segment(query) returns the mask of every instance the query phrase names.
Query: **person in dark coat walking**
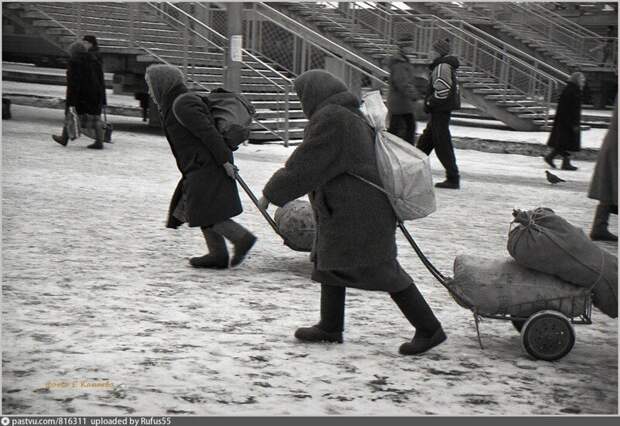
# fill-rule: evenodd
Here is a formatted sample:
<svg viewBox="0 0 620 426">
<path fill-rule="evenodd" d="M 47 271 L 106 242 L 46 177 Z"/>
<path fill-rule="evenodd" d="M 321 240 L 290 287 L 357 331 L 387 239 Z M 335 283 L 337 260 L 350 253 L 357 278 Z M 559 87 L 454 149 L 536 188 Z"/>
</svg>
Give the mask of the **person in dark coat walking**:
<svg viewBox="0 0 620 426">
<path fill-rule="evenodd" d="M 168 218 L 167 227 L 176 228 L 186 222 L 192 227 L 201 227 L 209 252 L 203 256 L 190 258 L 190 263 L 193 267 L 222 269 L 229 268 L 229 254 L 226 245 L 225 238 L 234 244 L 234 254 L 230 262 L 230 266 L 235 266 L 241 263 L 255 242 L 256 237 L 246 229 L 231 219 L 243 212 L 234 176 L 233 156 L 232 152 L 216 128 L 209 107 L 198 94 L 188 91 L 183 75 L 177 67 L 166 65 L 151 65 L 146 70 L 145 79 L 150 95 L 160 112 L 162 125 L 179 169 L 182 175 L 171 201 Z"/>
<path fill-rule="evenodd" d="M 432 46 L 433 51 L 438 55 L 430 65 L 430 74 L 428 90 L 425 99 L 425 110 L 430 116 L 427 126 L 418 140 L 417 147 L 428 155 L 435 149 L 438 158 L 446 171 L 446 180 L 435 185 L 439 188 L 460 189 L 460 175 L 457 165 L 449 127 L 451 111 L 460 108 L 460 95 L 457 78 L 456 71 L 460 64 L 456 56 L 449 56 L 451 48 L 449 39 L 439 39 Z"/>
<path fill-rule="evenodd" d="M 575 72 L 571 76 L 558 101 L 553 127 L 548 140 L 547 145 L 551 147 L 551 151 L 544 157 L 545 162 L 555 169 L 554 158 L 559 155 L 562 156 L 563 160 L 561 168 L 564 170 L 573 171 L 578 169 L 570 163 L 570 156 L 569 151 L 576 152 L 581 150 L 580 136 L 582 92 L 586 81 L 584 74 L 580 72 Z"/>
<path fill-rule="evenodd" d="M 390 76 L 389 77 L 389 92 L 387 100 L 387 106 L 389 113 L 389 125 L 388 132 L 400 137 L 412 144 L 415 144 L 415 133 L 416 125 L 414 111 L 415 113 L 415 102 L 418 96 L 417 90 L 414 83 L 414 68 L 407 56 L 412 51 L 413 45 L 413 38 L 409 35 L 404 35 L 398 41 L 399 52 L 391 57 L 389 61 Z"/>
<path fill-rule="evenodd" d="M 80 118 L 81 126 L 92 130 L 95 135 L 95 142 L 86 147 L 92 149 L 103 149 L 104 130 L 101 118 L 102 108 L 106 103 L 106 96 L 101 65 L 96 62 L 88 51 L 84 41 L 76 41 L 69 46 L 70 57 L 67 72 L 66 112 L 72 107 Z M 66 127 L 63 127 L 62 136 L 52 135 L 53 140 L 66 147 L 68 141 L 68 133 Z"/>
<path fill-rule="evenodd" d="M 396 216 L 388 200 L 383 193 L 348 173 L 355 173 L 375 183 L 380 184 L 374 148 L 374 134 L 359 110 L 360 100 L 350 92 L 342 81 L 323 70 L 310 70 L 298 77 L 294 84 L 305 114 L 309 121 L 305 129 L 303 141 L 286 162 L 284 167 L 275 172 L 264 188 L 259 204 L 266 209 L 270 203 L 281 206 L 308 193 L 316 221 L 316 232 L 312 256 L 314 266 L 311 279 L 321 284 L 320 322 L 312 327 L 299 328 L 294 335 L 300 340 L 308 342 L 343 342 L 345 287 L 389 292 L 392 298 L 416 330 L 413 340 L 400 346 L 401 354 L 419 354 L 437 345 L 446 339 L 443 329 L 411 278 L 401 267 L 397 260 L 395 237 Z"/>
<path fill-rule="evenodd" d="M 591 182 L 588 197 L 599 201 L 596 211 L 590 235 L 592 240 L 607 241 L 617 241 L 619 238 L 608 230 L 608 222 L 610 213 L 618 215 L 618 203 L 617 199 L 618 191 L 618 105 L 616 101 L 610 127 L 605 136 L 599 152 L 597 161 Z"/>
</svg>

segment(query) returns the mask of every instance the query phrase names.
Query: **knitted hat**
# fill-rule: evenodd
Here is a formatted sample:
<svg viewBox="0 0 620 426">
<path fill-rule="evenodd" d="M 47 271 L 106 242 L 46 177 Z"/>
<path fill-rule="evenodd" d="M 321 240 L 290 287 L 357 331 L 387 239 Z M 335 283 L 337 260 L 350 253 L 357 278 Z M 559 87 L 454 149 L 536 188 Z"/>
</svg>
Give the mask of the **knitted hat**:
<svg viewBox="0 0 620 426">
<path fill-rule="evenodd" d="M 440 39 L 435 41 L 432 46 L 433 50 L 440 54 L 442 56 L 448 55 L 449 54 L 451 50 L 450 39 L 446 38 L 447 39 Z"/>
<path fill-rule="evenodd" d="M 85 35 L 82 40 L 86 41 L 92 44 L 92 49 L 96 50 L 97 48 L 98 50 L 98 43 L 96 37 L 92 35 Z"/>
<path fill-rule="evenodd" d="M 303 111 L 308 118 L 314 113 L 317 107 L 330 97 L 341 92 L 347 92 L 348 88 L 344 82 L 325 70 L 315 69 L 304 72 L 295 79 L 294 86 L 301 103 Z"/>
<path fill-rule="evenodd" d="M 146 69 L 145 78 L 150 89 L 150 94 L 156 104 L 161 105 L 161 103 L 166 94 L 174 87 L 180 84 L 185 84 L 185 78 L 179 68 L 169 65 L 155 64 L 150 66 Z"/>
</svg>

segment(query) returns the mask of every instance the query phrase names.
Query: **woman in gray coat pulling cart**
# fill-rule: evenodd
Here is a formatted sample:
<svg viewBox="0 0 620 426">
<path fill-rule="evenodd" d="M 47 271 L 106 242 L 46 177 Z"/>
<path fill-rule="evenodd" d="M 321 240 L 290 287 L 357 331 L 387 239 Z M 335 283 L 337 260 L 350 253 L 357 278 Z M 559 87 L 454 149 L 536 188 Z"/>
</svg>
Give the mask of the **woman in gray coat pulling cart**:
<svg viewBox="0 0 620 426">
<path fill-rule="evenodd" d="M 308 342 L 343 342 L 345 294 L 346 287 L 389 292 L 392 298 L 416 330 L 413 340 L 400 345 L 400 353 L 410 355 L 422 353 L 443 342 L 446 338 L 440 323 L 409 276 L 401 267 L 397 260 L 395 237 L 396 217 L 385 194 L 347 173 L 352 172 L 378 184 L 380 180 L 375 157 L 373 132 L 359 111 L 360 102 L 339 79 L 322 70 L 310 70 L 295 79 L 295 88 L 309 122 L 306 127 L 303 141 L 292 154 L 284 166 L 273 175 L 265 187 L 259 205 L 264 209 L 271 203 L 281 206 L 308 193 L 315 214 L 317 229 L 312 256 L 314 264 L 312 280 L 321 283 L 321 297 L 320 320 L 316 325 L 297 329 L 295 336 L 300 340 Z"/>
</svg>

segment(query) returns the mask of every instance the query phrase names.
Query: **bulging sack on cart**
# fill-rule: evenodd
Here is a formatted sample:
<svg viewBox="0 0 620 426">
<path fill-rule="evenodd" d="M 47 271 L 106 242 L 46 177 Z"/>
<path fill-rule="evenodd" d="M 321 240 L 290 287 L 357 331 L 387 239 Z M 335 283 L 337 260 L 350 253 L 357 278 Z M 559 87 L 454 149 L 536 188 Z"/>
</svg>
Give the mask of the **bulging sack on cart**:
<svg viewBox="0 0 620 426">
<path fill-rule="evenodd" d="M 548 208 L 538 208 L 530 211 L 515 210 L 513 214 L 518 225 L 510 231 L 508 239 L 508 251 L 519 264 L 535 270 L 553 275 L 573 284 L 584 287 L 593 287 L 593 302 L 596 307 L 613 318 L 617 317 L 618 266 L 616 257 L 595 245 L 581 229 L 574 226 Z"/>
<path fill-rule="evenodd" d="M 302 200 L 294 200 L 277 209 L 274 215 L 274 220 L 286 245 L 295 250 L 311 252 L 314 243 L 316 228 L 313 210 L 309 202 Z"/>
<path fill-rule="evenodd" d="M 379 91 L 373 91 L 366 94 L 363 98 L 363 103 L 360 109 L 368 122 L 375 131 L 375 148 L 379 173 L 383 189 L 390 201 L 398 218 L 402 221 L 423 218 L 436 210 L 436 202 L 429 160 L 427 155 L 406 141 L 388 132 L 385 126 L 387 110 Z"/>
<path fill-rule="evenodd" d="M 456 257 L 454 264 L 454 277 L 449 286 L 457 295 L 464 295 L 475 305 L 469 309 L 476 308 L 480 314 L 499 315 L 528 316 L 537 311 L 548 309 L 553 309 L 561 312 L 570 317 L 577 316 L 584 312 L 587 302 L 584 289 L 561 280 L 551 275 L 525 268 L 510 258 L 489 259 L 477 256 L 461 255 Z"/>
</svg>

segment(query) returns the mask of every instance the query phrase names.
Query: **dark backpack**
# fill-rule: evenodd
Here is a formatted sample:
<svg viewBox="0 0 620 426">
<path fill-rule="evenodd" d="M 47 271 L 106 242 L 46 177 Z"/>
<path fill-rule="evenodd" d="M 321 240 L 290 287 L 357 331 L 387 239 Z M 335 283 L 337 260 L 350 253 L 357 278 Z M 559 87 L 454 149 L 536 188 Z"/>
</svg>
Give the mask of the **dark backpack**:
<svg viewBox="0 0 620 426">
<path fill-rule="evenodd" d="M 208 107 L 213 117 L 215 126 L 220 133 L 231 150 L 236 150 L 240 144 L 249 138 L 250 130 L 250 126 L 256 113 L 252 104 L 243 95 L 232 92 L 222 88 L 218 88 L 205 95 L 198 95 Z M 175 116 L 180 123 L 185 126 L 176 114 L 176 103 L 181 96 L 174 101 L 172 109 Z"/>
</svg>

